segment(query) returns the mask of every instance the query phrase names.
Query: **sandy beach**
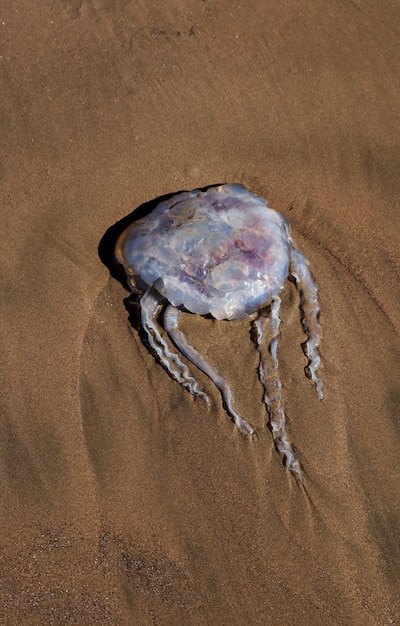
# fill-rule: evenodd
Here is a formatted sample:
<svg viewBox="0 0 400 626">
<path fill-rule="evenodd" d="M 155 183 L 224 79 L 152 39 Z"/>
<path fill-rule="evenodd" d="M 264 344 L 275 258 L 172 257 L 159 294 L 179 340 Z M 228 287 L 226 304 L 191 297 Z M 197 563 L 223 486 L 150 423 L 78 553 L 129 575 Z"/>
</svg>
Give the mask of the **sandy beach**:
<svg viewBox="0 0 400 626">
<path fill-rule="evenodd" d="M 0 7 L 1 235 L 2 241 L 0 479 L 0 623 L 9 626 L 56 624 L 112 624 L 118 626 L 311 626 L 382 626 L 400 623 L 400 387 L 399 68 L 400 6 L 396 1 L 373 2 L 174 0 L 170 2 L 98 0 L 15 0 Z M 169 193 L 230 182 L 243 183 L 289 219 L 295 243 L 308 259 L 319 290 L 322 334 L 320 371 L 326 394 L 321 402 L 306 375 L 298 294 L 292 282 L 283 289 L 279 357 L 288 429 L 305 473 L 305 489 L 298 485 L 274 449 L 257 373 L 258 355 L 250 339 L 248 322 L 219 322 L 183 312 L 181 325 L 189 340 L 231 384 L 236 408 L 256 428 L 257 436 L 244 438 L 227 416 L 218 391 L 204 374 L 195 372 L 200 387 L 211 397 L 210 409 L 173 381 L 146 348 L 125 304 L 129 293 L 114 268 L 112 239 L 105 234 L 142 204 Z"/>
</svg>

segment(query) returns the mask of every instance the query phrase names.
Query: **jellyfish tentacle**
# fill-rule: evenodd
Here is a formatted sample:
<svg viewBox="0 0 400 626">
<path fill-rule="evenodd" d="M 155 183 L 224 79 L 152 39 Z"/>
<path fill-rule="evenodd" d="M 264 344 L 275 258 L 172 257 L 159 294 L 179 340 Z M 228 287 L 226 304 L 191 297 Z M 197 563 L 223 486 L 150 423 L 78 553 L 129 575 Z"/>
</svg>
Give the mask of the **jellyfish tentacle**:
<svg viewBox="0 0 400 626">
<path fill-rule="evenodd" d="M 178 326 L 178 321 L 180 312 L 176 307 L 169 305 L 166 309 L 164 315 L 164 326 L 168 334 L 181 353 L 209 377 L 214 383 L 220 391 L 227 411 L 240 431 L 246 435 L 250 435 L 254 433 L 252 426 L 241 417 L 234 409 L 232 405 L 232 394 L 228 384 L 209 363 L 205 360 L 203 356 L 188 343 L 185 336 Z"/>
<path fill-rule="evenodd" d="M 206 394 L 199 390 L 196 380 L 190 375 L 187 367 L 180 359 L 178 355 L 170 351 L 168 345 L 161 335 L 156 320 L 157 311 L 161 303 L 161 299 L 153 289 L 149 289 L 144 295 L 141 300 L 141 319 L 143 328 L 146 332 L 149 344 L 157 355 L 163 365 L 175 380 L 181 384 L 191 393 L 195 396 L 199 397 L 209 404 L 209 400 Z"/>
<path fill-rule="evenodd" d="M 312 278 L 311 274 L 308 267 L 308 261 L 296 248 L 292 247 L 291 252 L 291 274 L 295 279 L 300 293 L 302 314 L 302 321 L 303 329 L 307 337 L 305 348 L 306 354 L 308 361 L 306 372 L 314 384 L 319 398 L 323 398 L 323 387 L 322 380 L 316 375 L 320 364 L 320 357 L 318 353 L 318 348 L 320 340 L 320 329 L 319 318 L 320 310 L 317 293 L 318 289 Z"/>
<path fill-rule="evenodd" d="M 277 352 L 280 321 L 279 315 L 281 300 L 279 296 L 275 296 L 271 303 L 271 311 L 269 319 L 270 340 L 268 345 L 264 340 L 264 315 L 262 311 L 253 322 L 254 331 L 253 340 L 260 354 L 259 371 L 259 376 L 264 388 L 264 395 L 263 399 L 269 413 L 269 427 L 272 433 L 274 444 L 277 450 L 284 458 L 285 464 L 300 482 L 303 482 L 303 475 L 294 451 L 288 440 L 286 428 L 286 420 L 282 398 L 282 388 L 279 376 Z"/>
</svg>

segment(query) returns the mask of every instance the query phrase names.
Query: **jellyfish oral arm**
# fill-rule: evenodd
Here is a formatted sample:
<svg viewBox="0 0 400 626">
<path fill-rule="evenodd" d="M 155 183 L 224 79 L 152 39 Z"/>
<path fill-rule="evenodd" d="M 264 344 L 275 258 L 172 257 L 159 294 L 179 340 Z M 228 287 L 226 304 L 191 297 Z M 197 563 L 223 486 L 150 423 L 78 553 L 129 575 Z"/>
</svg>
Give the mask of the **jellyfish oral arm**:
<svg viewBox="0 0 400 626">
<path fill-rule="evenodd" d="M 214 383 L 220 391 L 227 411 L 240 431 L 246 435 L 251 435 L 255 432 L 251 425 L 240 416 L 234 409 L 232 405 L 232 395 L 231 390 L 227 382 L 218 373 L 187 341 L 185 336 L 178 326 L 178 322 L 180 311 L 175 307 L 169 304 L 164 314 L 164 327 L 171 339 L 183 355 L 208 376 Z"/>
<path fill-rule="evenodd" d="M 319 398 L 323 399 L 323 385 L 321 379 L 316 375 L 320 364 L 320 357 L 317 350 L 320 342 L 320 332 L 319 315 L 320 311 L 317 294 L 318 289 L 312 278 L 311 274 L 308 267 L 308 261 L 296 248 L 292 247 L 291 252 L 291 274 L 295 279 L 300 293 L 302 314 L 303 314 L 302 320 L 303 330 L 307 336 L 306 347 L 306 352 L 309 362 L 306 371 L 314 384 Z"/>
<path fill-rule="evenodd" d="M 150 346 L 157 355 L 160 361 L 174 379 L 195 396 L 199 397 L 209 404 L 209 400 L 207 395 L 199 390 L 196 380 L 190 376 L 187 366 L 182 362 L 177 354 L 171 352 L 166 342 L 161 335 L 156 319 L 158 311 L 163 300 L 152 287 L 144 295 L 141 300 L 141 319 L 143 328 L 147 335 L 148 341 Z"/>
<path fill-rule="evenodd" d="M 303 483 L 303 475 L 298 461 L 291 445 L 288 440 L 286 426 L 286 419 L 283 406 L 281 381 L 279 377 L 277 352 L 280 321 L 279 313 L 281 301 L 280 297 L 276 295 L 271 302 L 271 311 L 269 319 L 270 340 L 268 345 L 264 337 L 263 325 L 265 320 L 262 310 L 258 317 L 252 322 L 256 332 L 253 336 L 253 340 L 260 354 L 259 371 L 259 377 L 264 389 L 264 401 L 269 414 L 269 425 L 276 450 L 284 457 L 286 466 L 290 469 L 299 481 Z"/>
</svg>

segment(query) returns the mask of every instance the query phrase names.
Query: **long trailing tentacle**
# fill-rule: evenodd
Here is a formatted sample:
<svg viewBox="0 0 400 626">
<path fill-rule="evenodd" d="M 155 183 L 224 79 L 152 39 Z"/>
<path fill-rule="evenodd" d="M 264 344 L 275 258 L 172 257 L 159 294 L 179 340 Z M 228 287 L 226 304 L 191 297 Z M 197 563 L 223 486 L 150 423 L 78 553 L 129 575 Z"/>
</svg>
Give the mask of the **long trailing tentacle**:
<svg viewBox="0 0 400 626">
<path fill-rule="evenodd" d="M 202 399 L 209 405 L 208 396 L 203 392 L 199 390 L 196 380 L 190 375 L 187 367 L 180 359 L 178 355 L 170 351 L 168 345 L 161 335 L 156 321 L 156 315 L 161 303 L 161 299 L 153 289 L 149 289 L 141 299 L 141 319 L 143 328 L 146 332 L 149 344 L 171 376 L 186 388 L 192 394 Z"/>
<path fill-rule="evenodd" d="M 317 394 L 321 400 L 323 397 L 323 385 L 321 379 L 316 375 L 320 364 L 320 357 L 318 353 L 318 348 L 320 340 L 320 330 L 319 317 L 320 311 L 317 293 L 318 289 L 312 278 L 311 274 L 308 267 L 308 261 L 296 248 L 292 247 L 291 254 L 291 275 L 295 278 L 296 284 L 300 293 L 302 314 L 302 321 L 303 329 L 307 337 L 305 348 L 308 364 L 306 372 L 313 382 L 316 388 Z"/>
<path fill-rule="evenodd" d="M 279 313 L 281 301 L 279 296 L 275 296 L 271 304 L 271 311 L 269 319 L 269 344 L 264 339 L 264 330 L 263 326 L 265 318 L 262 312 L 252 323 L 255 331 L 253 339 L 260 354 L 259 371 L 259 376 L 264 388 L 264 402 L 269 413 L 269 425 L 277 451 L 283 455 L 286 465 L 300 482 L 303 482 L 303 476 L 300 465 L 293 449 L 287 438 L 286 421 L 282 398 L 281 383 L 279 376 L 277 352 L 280 321 Z"/>
<path fill-rule="evenodd" d="M 164 326 L 169 336 L 181 352 L 185 356 L 211 379 L 220 391 L 228 414 L 232 417 L 236 425 L 243 434 L 250 435 L 254 432 L 253 427 L 241 417 L 234 409 L 232 405 L 232 394 L 228 383 L 218 373 L 187 341 L 185 336 L 178 326 L 179 310 L 170 304 L 166 309 L 164 315 Z"/>
</svg>

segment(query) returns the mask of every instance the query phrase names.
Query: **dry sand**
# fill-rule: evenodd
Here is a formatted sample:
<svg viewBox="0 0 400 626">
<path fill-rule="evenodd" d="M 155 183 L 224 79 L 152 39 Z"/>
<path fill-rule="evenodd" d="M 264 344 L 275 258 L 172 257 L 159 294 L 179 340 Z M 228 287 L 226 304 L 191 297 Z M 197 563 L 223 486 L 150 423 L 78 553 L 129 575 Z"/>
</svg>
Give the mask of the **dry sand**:
<svg viewBox="0 0 400 626">
<path fill-rule="evenodd" d="M 400 7 L 398 1 L 222 1 L 12 0 L 0 8 L 2 277 L 0 469 L 0 623 L 10 625 L 58 624 L 175 625 L 399 625 L 400 380 L 399 195 L 399 69 Z M 146 201 L 173 191 L 232 181 L 244 183 L 290 219 L 297 244 L 308 257 L 320 291 L 323 333 L 321 369 L 327 397 L 321 403 L 305 376 L 297 293 L 291 284 L 285 289 L 280 346 L 281 377 L 290 433 L 306 473 L 306 491 L 297 486 L 273 448 L 257 378 L 257 354 L 249 338 L 248 323 L 215 323 L 185 314 L 182 324 L 189 338 L 232 384 L 237 409 L 258 428 L 258 436 L 249 442 L 238 433 L 223 410 L 218 392 L 207 378 L 198 373 L 199 382 L 211 397 L 210 411 L 173 382 L 144 347 L 123 303 L 128 293 L 99 258 L 98 246 L 108 228 Z"/>
</svg>

